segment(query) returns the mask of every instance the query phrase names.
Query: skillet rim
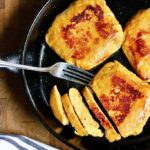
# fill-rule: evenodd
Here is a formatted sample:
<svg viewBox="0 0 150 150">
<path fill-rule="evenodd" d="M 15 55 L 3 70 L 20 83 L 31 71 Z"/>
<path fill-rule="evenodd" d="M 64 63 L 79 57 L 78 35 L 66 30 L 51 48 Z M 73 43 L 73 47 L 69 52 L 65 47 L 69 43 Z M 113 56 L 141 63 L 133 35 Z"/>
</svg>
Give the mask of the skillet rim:
<svg viewBox="0 0 150 150">
<path fill-rule="evenodd" d="M 64 144 L 70 147 L 71 148 L 79 150 L 81 149 L 70 143 L 66 140 L 60 136 L 54 131 L 49 126 L 46 122 L 43 116 L 40 112 L 38 108 L 35 103 L 35 101 L 32 95 L 31 96 L 30 88 L 27 81 L 25 70 L 22 70 L 21 73 L 23 77 L 24 84 L 26 91 L 28 97 L 33 109 L 36 113 L 37 116 L 46 129 L 55 137 L 59 140 Z M 22 52 L 21 57 L 21 64 L 25 64 L 25 57 L 28 45 L 29 40 L 32 35 L 32 32 L 37 24 L 38 21 L 46 11 L 46 8 L 55 0 L 48 0 L 40 10 L 34 18 L 32 23 L 28 31 L 25 41 Z"/>
<path fill-rule="evenodd" d="M 80 149 L 80 148 L 75 146 L 67 141 L 68 140 L 63 139 L 63 137 L 59 136 L 60 135 L 56 133 L 49 127 L 44 118 L 44 115 L 41 114 L 39 110 L 35 103 L 35 101 L 32 95 L 31 94 L 29 86 L 27 80 L 26 75 L 26 71 L 22 71 L 24 81 L 26 90 L 27 92 L 27 96 L 28 94 L 31 103 L 34 109 L 35 110 L 38 117 L 43 124 L 48 130 L 49 132 L 50 130 L 50 134 L 51 132 L 53 136 L 54 134 L 54 136 L 65 144 L 71 147 L 72 148 L 76 149 Z M 55 0 L 48 0 L 48 2 L 46 2 L 46 3 L 41 9 L 38 13 L 36 17 L 35 17 L 33 22 L 27 35 L 27 37 L 24 45 L 24 49 L 22 53 L 22 64 L 25 64 L 25 57 L 28 45 L 28 41 L 30 38 L 31 34 L 35 27 L 38 21 L 43 14 L 44 14 L 46 7 L 50 5 L 50 3 L 54 1 Z"/>
</svg>

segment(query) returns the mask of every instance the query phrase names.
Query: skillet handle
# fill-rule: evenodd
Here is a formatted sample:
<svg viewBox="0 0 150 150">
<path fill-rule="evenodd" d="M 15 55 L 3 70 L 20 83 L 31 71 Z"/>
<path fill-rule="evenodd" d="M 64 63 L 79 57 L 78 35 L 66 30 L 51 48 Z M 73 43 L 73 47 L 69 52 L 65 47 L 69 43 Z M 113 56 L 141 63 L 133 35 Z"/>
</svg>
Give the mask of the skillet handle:
<svg viewBox="0 0 150 150">
<path fill-rule="evenodd" d="M 19 64 L 21 63 L 22 50 L 19 50 L 18 52 L 6 55 L 2 56 L 0 56 L 0 58 L 1 60 L 14 63 Z M 2 65 L 0 65 L 0 70 L 4 70 L 9 71 L 16 73 L 19 73 L 19 69 L 18 69 L 14 67 L 10 67 Z"/>
</svg>

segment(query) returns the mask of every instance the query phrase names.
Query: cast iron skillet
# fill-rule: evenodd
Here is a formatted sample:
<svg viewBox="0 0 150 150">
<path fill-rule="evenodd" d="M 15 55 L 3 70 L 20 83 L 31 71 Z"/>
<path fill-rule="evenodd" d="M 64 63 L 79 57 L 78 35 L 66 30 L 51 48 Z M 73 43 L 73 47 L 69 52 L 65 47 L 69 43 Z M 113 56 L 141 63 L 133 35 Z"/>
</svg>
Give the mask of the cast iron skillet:
<svg viewBox="0 0 150 150">
<path fill-rule="evenodd" d="M 29 97 L 31 103 L 37 114 L 42 122 L 50 132 L 58 138 L 69 146 L 75 149 L 90 149 L 94 150 L 98 149 L 113 150 L 120 150 L 126 149 L 131 150 L 135 149 L 140 150 L 146 150 L 150 149 L 150 121 L 148 121 L 144 129 L 143 133 L 138 136 L 134 137 L 130 137 L 111 144 L 104 138 L 99 138 L 87 137 L 81 138 L 77 136 L 73 133 L 75 131 L 69 126 L 65 127 L 60 124 L 53 116 L 48 104 L 49 98 L 49 94 L 50 90 L 54 84 L 57 84 L 61 94 L 67 92 L 70 87 L 75 87 L 79 89 L 79 90 L 83 88 L 81 85 L 73 84 L 75 83 L 67 82 L 62 80 L 56 79 L 48 74 L 26 71 L 21 70 L 21 73 L 23 77 L 27 93 Z M 51 24 L 57 14 L 64 10 L 73 0 L 49 0 L 42 9 L 37 16 L 34 21 L 29 31 L 23 48 L 21 52 L 9 56 L 3 57 L 4 60 L 34 66 L 40 66 L 42 67 L 49 66 L 59 61 L 63 61 L 46 45 L 46 48 L 42 48 L 42 44 L 45 44 L 45 35 L 48 28 Z M 106 0 L 108 5 L 112 10 L 123 27 L 124 27 L 130 17 L 134 15 L 138 10 L 150 7 L 150 0 Z M 127 68 L 133 71 L 132 68 L 123 54 L 121 49 L 110 58 L 102 64 L 90 71 L 96 73 L 105 63 L 110 61 L 117 60 L 124 64 Z M 6 68 L 15 72 L 14 68 Z"/>
</svg>

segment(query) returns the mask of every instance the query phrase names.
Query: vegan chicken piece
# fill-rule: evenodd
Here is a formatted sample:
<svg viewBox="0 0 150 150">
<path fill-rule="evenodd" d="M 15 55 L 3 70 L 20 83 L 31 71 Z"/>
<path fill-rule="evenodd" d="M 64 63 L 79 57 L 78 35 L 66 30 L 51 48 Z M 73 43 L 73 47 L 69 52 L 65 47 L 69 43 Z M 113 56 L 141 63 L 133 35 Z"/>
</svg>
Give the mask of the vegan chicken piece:
<svg viewBox="0 0 150 150">
<path fill-rule="evenodd" d="M 52 111 L 55 117 L 56 118 L 64 125 L 68 125 L 69 123 L 69 121 L 65 113 L 62 103 L 61 96 L 56 85 L 52 88 L 52 89 L 50 93 L 50 98 L 49 103 Z"/>
<path fill-rule="evenodd" d="M 95 121 L 90 113 L 90 112 L 87 107 L 83 101 L 83 99 L 81 95 L 77 89 L 73 88 L 72 88 L 70 89 L 69 90 L 69 97 L 72 105 L 80 121 L 85 129 L 89 135 L 96 137 L 102 137 L 103 135 L 102 131 L 98 128 L 100 127 L 98 123 Z"/>
<path fill-rule="evenodd" d="M 126 37 L 122 47 L 124 52 L 128 59 L 131 64 L 137 73 L 141 78 L 142 79 L 150 82 L 150 20 L 150 8 L 148 9 L 142 10 L 137 13 L 127 24 L 124 31 Z"/>
<path fill-rule="evenodd" d="M 99 121 L 102 126 L 105 130 L 105 137 L 110 141 L 108 142 L 112 142 L 120 140 L 121 138 L 120 133 L 119 135 L 111 124 L 107 117 L 105 115 L 102 111 L 101 108 L 100 108 L 95 100 L 91 90 L 87 87 L 85 87 L 82 92 L 83 92 L 84 97 L 88 105 L 90 110 L 94 113 L 95 116 Z"/>
<path fill-rule="evenodd" d="M 105 109 L 108 113 L 111 118 L 118 129 L 122 137 L 127 137 L 133 135 L 137 135 L 141 133 L 150 115 L 150 85 L 147 83 L 143 81 L 133 73 L 126 69 L 123 65 L 116 61 L 115 62 L 111 62 L 106 64 L 95 76 L 90 85 L 93 90 L 96 94 Z"/>
<path fill-rule="evenodd" d="M 62 97 L 62 101 L 65 111 L 67 115 L 68 119 L 70 122 L 73 128 L 74 126 L 75 130 L 75 134 L 79 135 L 80 136 L 87 136 L 88 134 L 84 127 L 82 125 L 74 110 L 74 109 L 70 101 L 68 94 L 64 94 Z"/>
<path fill-rule="evenodd" d="M 57 16 L 52 24 L 48 30 L 45 38 L 48 45 L 62 58 L 68 63 L 75 65 L 83 69 L 88 70 L 96 66 L 101 63 L 120 48 L 122 43 L 124 39 L 124 35 L 121 26 L 110 9 L 106 4 L 105 0 L 77 0 L 70 5 L 67 9 Z"/>
</svg>

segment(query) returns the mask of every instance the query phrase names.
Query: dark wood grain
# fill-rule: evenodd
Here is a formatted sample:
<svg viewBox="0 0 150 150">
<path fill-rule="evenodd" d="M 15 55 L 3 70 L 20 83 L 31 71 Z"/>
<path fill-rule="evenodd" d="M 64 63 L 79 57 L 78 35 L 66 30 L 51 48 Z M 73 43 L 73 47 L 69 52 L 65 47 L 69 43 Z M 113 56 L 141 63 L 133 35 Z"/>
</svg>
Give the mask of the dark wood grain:
<svg viewBox="0 0 150 150">
<path fill-rule="evenodd" d="M 5 0 L 0 0 L 0 9 L 4 9 L 5 7 Z"/>
<path fill-rule="evenodd" d="M 37 118 L 31 106 L 25 93 L 25 90 L 23 86 L 23 83 L 17 75 L 7 72 L 2 72 L 1 70 L 0 75 L 0 133 L 22 134 L 41 141 L 59 148 L 65 150 L 70 150 L 70 148 L 66 146 L 57 139 L 50 134 L 41 123 Z M 44 4 L 47 0 L 0 0 L 0 55 L 9 53 L 14 52 L 19 48 L 25 39 L 28 30 L 35 16 L 39 10 Z"/>
</svg>

